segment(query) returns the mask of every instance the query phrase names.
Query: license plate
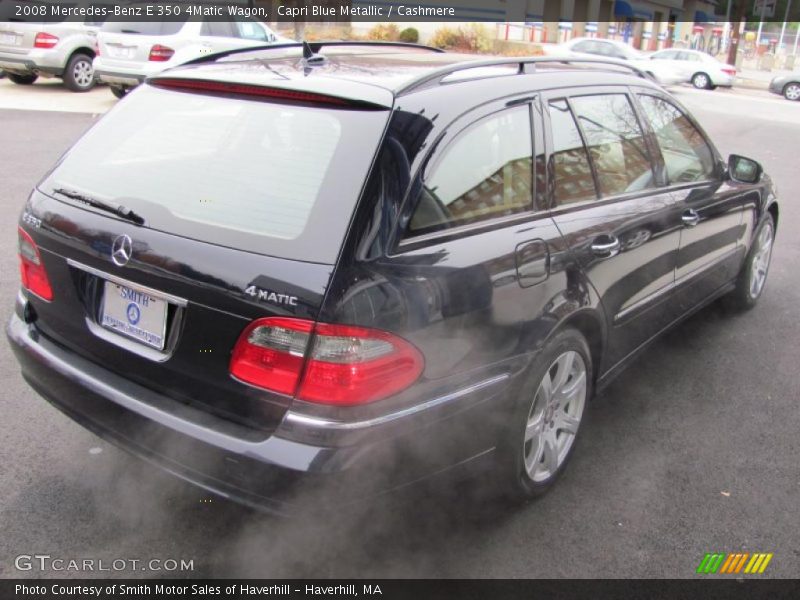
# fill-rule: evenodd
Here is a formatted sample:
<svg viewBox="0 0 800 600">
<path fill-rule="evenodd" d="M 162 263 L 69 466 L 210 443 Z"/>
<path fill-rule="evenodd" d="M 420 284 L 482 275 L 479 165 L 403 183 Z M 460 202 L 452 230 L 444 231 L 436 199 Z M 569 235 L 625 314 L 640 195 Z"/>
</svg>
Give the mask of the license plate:
<svg viewBox="0 0 800 600">
<path fill-rule="evenodd" d="M 0 45 L 15 46 L 19 44 L 19 36 L 12 34 L 4 33 L 0 33 Z"/>
<path fill-rule="evenodd" d="M 103 304 L 101 312 L 101 325 L 120 334 L 134 339 L 151 347 L 163 350 L 165 341 L 166 321 L 168 302 L 149 293 L 133 288 L 106 281 L 104 289 Z"/>
<path fill-rule="evenodd" d="M 108 45 L 108 51 L 110 58 L 123 59 L 130 59 L 134 58 L 136 47 L 128 47 L 114 46 Z"/>
</svg>

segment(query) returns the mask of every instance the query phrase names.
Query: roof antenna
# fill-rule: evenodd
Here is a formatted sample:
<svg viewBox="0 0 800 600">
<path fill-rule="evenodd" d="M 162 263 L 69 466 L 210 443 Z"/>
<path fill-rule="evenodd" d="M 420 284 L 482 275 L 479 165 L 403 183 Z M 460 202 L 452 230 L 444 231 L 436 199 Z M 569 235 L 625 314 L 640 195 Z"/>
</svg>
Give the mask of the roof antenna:
<svg viewBox="0 0 800 600">
<path fill-rule="evenodd" d="M 326 58 L 322 55 L 315 53 L 314 48 L 306 41 L 302 41 L 303 53 L 303 62 L 305 67 L 310 67 L 321 66 L 326 62 Z"/>
</svg>

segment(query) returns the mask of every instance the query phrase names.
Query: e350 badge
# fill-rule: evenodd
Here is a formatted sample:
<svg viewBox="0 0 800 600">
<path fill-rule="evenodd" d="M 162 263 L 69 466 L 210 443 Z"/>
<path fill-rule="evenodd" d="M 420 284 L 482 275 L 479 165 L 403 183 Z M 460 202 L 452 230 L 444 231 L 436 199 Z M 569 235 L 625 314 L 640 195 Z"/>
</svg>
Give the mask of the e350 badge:
<svg viewBox="0 0 800 600">
<path fill-rule="evenodd" d="M 296 296 L 280 293 L 258 287 L 254 285 L 250 285 L 243 291 L 248 295 L 260 301 L 270 302 L 270 303 L 289 306 L 297 306 L 297 302 L 298 300 Z"/>
</svg>

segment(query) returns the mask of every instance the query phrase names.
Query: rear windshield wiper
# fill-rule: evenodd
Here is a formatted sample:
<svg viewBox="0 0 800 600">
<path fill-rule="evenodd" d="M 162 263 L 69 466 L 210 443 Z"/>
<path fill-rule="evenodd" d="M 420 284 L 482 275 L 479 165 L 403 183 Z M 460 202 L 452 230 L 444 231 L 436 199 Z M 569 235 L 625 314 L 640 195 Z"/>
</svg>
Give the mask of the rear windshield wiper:
<svg viewBox="0 0 800 600">
<path fill-rule="evenodd" d="M 53 192 L 81 202 L 89 206 L 112 213 L 140 225 L 144 224 L 144 218 L 132 210 L 122 205 L 115 204 L 100 200 L 75 191 L 62 188 L 55 188 Z"/>
</svg>

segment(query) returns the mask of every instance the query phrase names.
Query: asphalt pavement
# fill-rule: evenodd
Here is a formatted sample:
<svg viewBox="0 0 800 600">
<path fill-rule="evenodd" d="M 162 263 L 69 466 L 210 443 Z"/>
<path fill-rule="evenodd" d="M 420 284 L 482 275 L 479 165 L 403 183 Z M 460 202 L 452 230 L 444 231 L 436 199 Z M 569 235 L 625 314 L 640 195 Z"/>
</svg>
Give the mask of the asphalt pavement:
<svg viewBox="0 0 800 600">
<path fill-rule="evenodd" d="M 331 505 L 317 517 L 285 521 L 242 509 L 168 477 L 96 438 L 46 403 L 23 382 L 7 344 L 0 342 L 0 458 L 0 577 L 78 576 L 84 573 L 15 569 L 16 556 L 39 553 L 64 558 L 193 560 L 194 571 L 168 573 L 172 576 L 324 577 L 532 577 L 692 577 L 705 552 L 770 552 L 775 554 L 763 577 L 796 577 L 800 571 L 800 442 L 800 370 L 798 364 L 800 285 L 800 214 L 795 197 L 800 131 L 800 105 L 764 93 L 704 92 L 683 88 L 676 95 L 695 113 L 723 153 L 740 153 L 760 160 L 777 184 L 782 203 L 772 267 L 763 299 L 753 312 L 731 315 L 712 304 L 658 341 L 590 406 L 589 417 L 567 472 L 550 494 L 528 506 L 512 507 L 470 497 L 469 487 L 454 495 L 443 489 L 411 503 L 386 504 L 381 500 L 359 514 L 341 514 Z M 8 320 L 17 288 L 16 219 L 30 189 L 60 155 L 93 121 L 107 90 L 96 90 L 83 112 L 36 111 L 0 109 L 0 205 L 5 215 L 0 232 L 0 318 Z M 130 570 L 120 573 L 135 576 L 164 574 Z M 5 87 L 0 87 L 0 106 L 8 106 Z"/>
</svg>

